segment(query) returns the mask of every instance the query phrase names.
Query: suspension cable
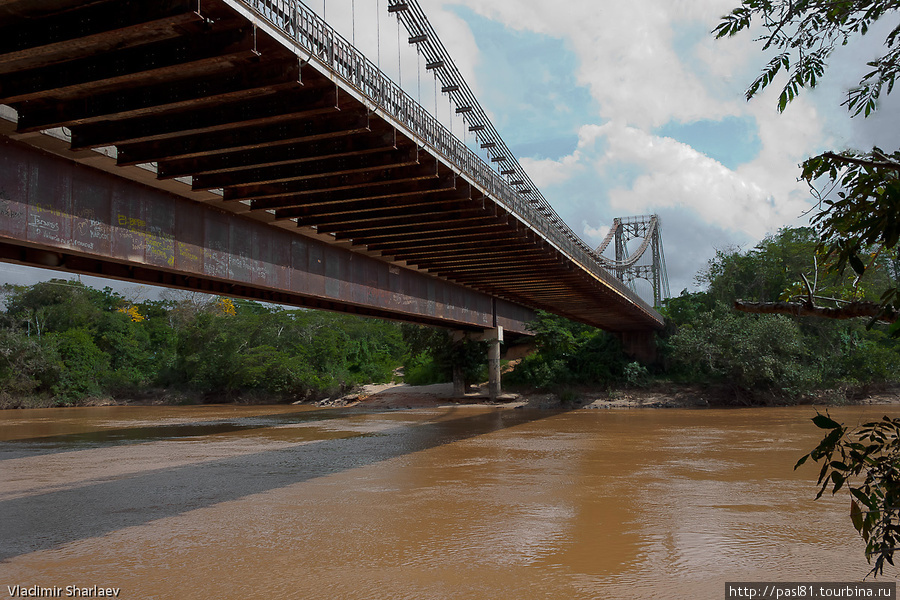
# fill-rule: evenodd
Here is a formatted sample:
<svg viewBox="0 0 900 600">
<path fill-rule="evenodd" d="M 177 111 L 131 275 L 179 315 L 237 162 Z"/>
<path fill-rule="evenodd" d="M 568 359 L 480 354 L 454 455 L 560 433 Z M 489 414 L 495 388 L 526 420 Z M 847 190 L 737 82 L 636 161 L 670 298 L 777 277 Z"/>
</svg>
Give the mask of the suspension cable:
<svg viewBox="0 0 900 600">
<path fill-rule="evenodd" d="M 351 0 L 351 13 L 352 27 L 351 44 L 356 48 L 355 35 L 355 0 Z"/>
<path fill-rule="evenodd" d="M 402 88 L 402 63 L 401 40 L 401 26 L 399 14 L 397 16 L 397 37 L 398 59 L 398 87 Z"/>
<path fill-rule="evenodd" d="M 380 0 L 376 0 L 376 21 L 377 43 L 377 66 L 380 72 L 381 69 L 380 56 Z"/>
</svg>

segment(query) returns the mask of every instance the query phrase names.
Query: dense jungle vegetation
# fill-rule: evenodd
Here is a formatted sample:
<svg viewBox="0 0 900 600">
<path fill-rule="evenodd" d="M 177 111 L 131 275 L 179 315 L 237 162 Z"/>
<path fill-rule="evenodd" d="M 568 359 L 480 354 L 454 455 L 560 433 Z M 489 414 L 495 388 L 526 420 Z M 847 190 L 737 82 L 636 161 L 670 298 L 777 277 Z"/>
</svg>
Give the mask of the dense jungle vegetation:
<svg viewBox="0 0 900 600">
<path fill-rule="evenodd" d="M 416 385 L 450 380 L 453 364 L 459 365 L 469 383 L 485 380 L 484 344 L 473 342 L 453 344 L 448 331 L 311 310 L 292 310 L 246 301 L 181 293 L 162 300 L 131 301 L 109 289 L 95 290 L 74 281 L 54 280 L 26 287 L 4 286 L 0 316 L 0 406 L 76 404 L 90 398 L 133 397 L 149 389 L 171 392 L 185 401 L 244 399 L 262 401 L 313 400 L 344 393 L 359 384 L 390 381 L 398 367 L 405 366 L 405 380 Z M 830 272 L 817 258 L 814 231 L 803 228 L 781 230 L 749 250 L 720 250 L 697 279 L 706 291 L 680 294 L 662 308 L 668 324 L 659 337 L 660 361 L 647 367 L 627 358 L 614 335 L 542 312 L 533 324 L 537 350 L 504 377 L 504 385 L 554 391 L 577 386 L 644 386 L 655 381 L 726 385 L 745 398 L 764 397 L 793 401 L 826 387 L 844 393 L 872 384 L 896 382 L 900 377 L 900 341 L 878 325 L 868 328 L 866 319 L 842 320 L 739 313 L 731 308 L 735 299 L 765 302 L 812 292 L 802 280 L 813 281 L 816 295 L 840 299 L 877 299 L 883 289 L 896 285 L 900 266 L 895 256 L 879 255 L 864 284 L 855 277 Z"/>
<path fill-rule="evenodd" d="M 897 286 L 900 267 L 896 253 L 874 254 L 864 281 L 854 273 L 836 271 L 818 246 L 815 232 L 808 228 L 787 228 L 767 237 L 750 250 L 720 250 L 696 279 L 705 292 L 683 292 L 661 307 L 668 324 L 657 340 L 661 361 L 649 369 L 624 357 L 616 339 L 608 334 L 543 313 L 535 324 L 537 352 L 529 357 L 504 381 L 548 389 L 561 385 L 646 385 L 653 381 L 725 385 L 744 401 L 795 401 L 808 394 L 829 390 L 836 401 L 873 385 L 900 381 L 900 340 L 889 335 L 887 327 L 862 319 L 841 320 L 739 312 L 733 309 L 734 300 L 766 303 L 812 296 L 840 303 L 878 300 L 885 290 Z"/>
<path fill-rule="evenodd" d="M 7 286 L 3 289 L 5 310 L 0 314 L 0 402 L 8 406 L 47 403 L 67 404 L 101 396 L 125 397 L 153 388 L 185 392 L 216 401 L 255 396 L 271 401 L 313 399 L 342 392 L 359 383 L 390 380 L 394 368 L 402 362 L 406 347 L 399 324 L 316 311 L 290 310 L 244 301 L 188 294 L 167 300 L 131 302 L 107 288 L 100 292 L 72 281 L 53 280 L 27 287 Z"/>
</svg>

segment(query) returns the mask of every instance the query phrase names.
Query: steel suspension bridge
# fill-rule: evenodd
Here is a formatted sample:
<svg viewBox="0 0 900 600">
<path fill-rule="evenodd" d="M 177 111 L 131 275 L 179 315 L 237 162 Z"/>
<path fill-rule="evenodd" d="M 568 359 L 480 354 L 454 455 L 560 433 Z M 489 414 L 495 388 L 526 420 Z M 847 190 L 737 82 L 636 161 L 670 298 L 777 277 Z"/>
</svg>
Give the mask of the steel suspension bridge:
<svg viewBox="0 0 900 600">
<path fill-rule="evenodd" d="M 381 49 L 374 63 L 305 4 L 291 0 L 0 0 L 0 105 L 0 214 L 0 260 L 61 270 L 445 326 L 464 331 L 527 332 L 527 323 L 538 308 L 615 332 L 637 353 L 647 350 L 652 331 L 662 326 L 662 317 L 627 285 L 634 254 L 609 259 L 586 244 L 558 216 L 505 144 L 415 0 L 389 0 L 379 7 L 406 29 L 408 42 L 451 104 L 472 148 L 380 70 Z M 664 279 L 658 219 L 643 230 L 656 261 L 659 300 Z M 630 231 L 625 220 L 614 231 Z"/>
</svg>

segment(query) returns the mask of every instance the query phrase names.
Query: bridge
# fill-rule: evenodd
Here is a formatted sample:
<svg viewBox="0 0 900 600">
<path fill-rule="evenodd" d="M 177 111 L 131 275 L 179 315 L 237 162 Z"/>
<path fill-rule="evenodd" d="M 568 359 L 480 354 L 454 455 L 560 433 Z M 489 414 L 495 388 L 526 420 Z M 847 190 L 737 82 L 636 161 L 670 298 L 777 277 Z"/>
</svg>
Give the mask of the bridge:
<svg viewBox="0 0 900 600">
<path fill-rule="evenodd" d="M 536 308 L 616 332 L 635 353 L 648 352 L 649 333 L 663 325 L 662 317 L 607 270 L 599 256 L 568 228 L 529 180 L 486 118 L 415 2 L 388 1 L 387 11 L 402 14 L 414 43 L 431 59 L 428 65 L 491 158 L 484 161 L 304 4 L 289 0 L 0 0 L 0 227 L 0 260 L 73 272 L 450 327 L 460 331 L 525 333 Z"/>
</svg>

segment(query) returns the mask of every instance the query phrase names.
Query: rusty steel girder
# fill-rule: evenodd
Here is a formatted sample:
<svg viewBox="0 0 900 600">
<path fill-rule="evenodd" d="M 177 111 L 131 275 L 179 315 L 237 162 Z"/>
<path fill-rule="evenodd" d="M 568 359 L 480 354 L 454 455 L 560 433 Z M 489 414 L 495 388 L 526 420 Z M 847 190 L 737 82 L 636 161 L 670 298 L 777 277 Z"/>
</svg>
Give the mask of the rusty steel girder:
<svg viewBox="0 0 900 600">
<path fill-rule="evenodd" d="M 170 194 L 44 153 L 18 142 L 0 136 L 0 260 L 191 289 L 463 329 L 480 330 L 500 325 L 510 332 L 524 333 L 527 322 L 535 316 L 530 309 L 368 256 Z"/>
</svg>

